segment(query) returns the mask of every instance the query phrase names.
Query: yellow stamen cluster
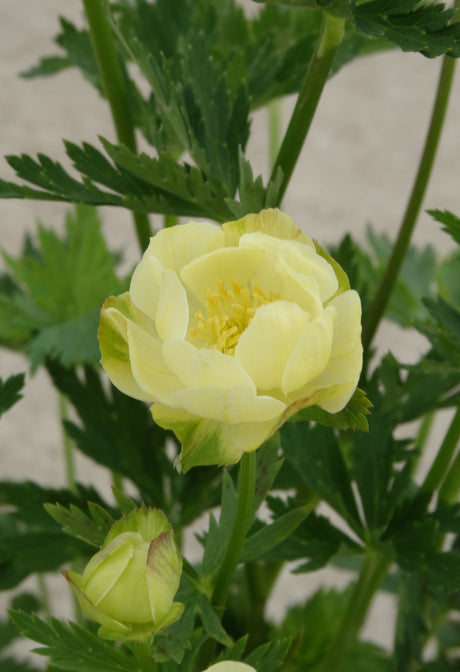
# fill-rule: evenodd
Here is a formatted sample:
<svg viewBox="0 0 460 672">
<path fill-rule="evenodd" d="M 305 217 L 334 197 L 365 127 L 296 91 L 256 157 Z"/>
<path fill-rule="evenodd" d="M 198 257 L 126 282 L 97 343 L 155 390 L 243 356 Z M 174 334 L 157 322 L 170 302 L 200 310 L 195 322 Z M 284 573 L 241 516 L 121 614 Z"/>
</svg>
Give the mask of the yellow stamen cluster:
<svg viewBox="0 0 460 672">
<path fill-rule="evenodd" d="M 203 343 L 205 347 L 218 349 L 225 354 L 233 354 L 239 339 L 241 335 L 249 325 L 258 307 L 278 300 L 280 296 L 271 291 L 268 296 L 263 292 L 258 284 L 254 283 L 251 289 L 232 279 L 232 289 L 227 289 L 223 281 L 219 280 L 217 290 L 207 290 L 204 302 L 206 313 L 206 317 L 201 310 L 195 314 L 196 326 L 190 329 L 189 336 Z"/>
</svg>

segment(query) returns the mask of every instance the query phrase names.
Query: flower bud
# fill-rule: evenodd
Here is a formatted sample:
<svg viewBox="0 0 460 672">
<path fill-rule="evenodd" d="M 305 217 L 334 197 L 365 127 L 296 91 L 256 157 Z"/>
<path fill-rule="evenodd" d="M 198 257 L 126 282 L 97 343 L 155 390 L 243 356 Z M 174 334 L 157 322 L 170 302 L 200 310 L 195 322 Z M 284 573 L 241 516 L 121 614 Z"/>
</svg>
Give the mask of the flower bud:
<svg viewBox="0 0 460 672">
<path fill-rule="evenodd" d="M 91 558 L 82 575 L 72 572 L 63 572 L 77 597 L 83 611 L 88 617 L 101 625 L 98 634 L 109 639 L 147 641 L 155 633 L 175 622 L 181 616 L 184 604 L 172 602 L 179 587 L 182 568 L 182 559 L 175 544 L 171 526 L 161 510 L 140 508 L 132 512 L 115 523 L 110 530 L 100 551 Z"/>
<path fill-rule="evenodd" d="M 257 672 L 254 667 L 241 662 L 235 661 L 222 661 L 212 665 L 202 672 Z"/>
<path fill-rule="evenodd" d="M 316 405 L 332 414 L 344 409 L 357 387 L 362 365 L 361 324 L 361 301 L 341 267 L 279 210 L 269 209 L 220 226 L 194 222 L 162 230 L 155 235 L 133 275 L 128 293 L 107 299 L 102 308 L 99 335 L 102 365 L 114 385 L 130 396 L 151 403 L 154 422 L 174 432 L 182 444 L 181 467 L 184 472 L 196 465 L 227 465 L 237 462 L 244 452 L 254 451 L 292 415 L 304 407 Z"/>
</svg>

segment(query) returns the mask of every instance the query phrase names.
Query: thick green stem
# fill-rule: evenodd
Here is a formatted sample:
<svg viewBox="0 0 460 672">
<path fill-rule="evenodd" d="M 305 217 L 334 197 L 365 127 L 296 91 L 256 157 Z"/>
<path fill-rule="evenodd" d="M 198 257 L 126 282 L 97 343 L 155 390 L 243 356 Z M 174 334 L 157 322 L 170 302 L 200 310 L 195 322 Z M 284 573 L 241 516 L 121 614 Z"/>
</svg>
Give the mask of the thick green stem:
<svg viewBox="0 0 460 672">
<path fill-rule="evenodd" d="M 358 579 L 350 596 L 345 613 L 338 631 L 326 657 L 316 672 L 336 672 L 339 668 L 357 637 L 363 624 L 373 597 L 381 585 L 391 565 L 391 561 L 386 557 L 375 551 L 367 551 Z"/>
<path fill-rule="evenodd" d="M 460 490 L 460 450 L 455 457 L 445 478 L 439 491 L 439 502 L 446 505 L 454 504 L 457 500 Z M 441 451 L 444 451 L 449 458 L 452 457 L 460 439 L 460 407 L 454 417 L 441 447 Z M 446 470 L 448 465 L 446 464 Z"/>
<path fill-rule="evenodd" d="M 118 141 L 128 147 L 131 151 L 136 152 L 136 144 L 134 124 L 133 124 L 127 91 L 127 85 L 117 56 L 115 42 L 108 17 L 108 3 L 104 0 L 83 0 L 84 7 L 93 46 L 105 94 L 109 103 Z M 151 234 L 151 230 L 148 215 L 141 212 L 134 212 L 133 216 L 137 238 L 142 252 L 148 245 Z"/>
<path fill-rule="evenodd" d="M 279 193 L 278 204 L 280 204 L 290 180 L 307 135 L 325 84 L 328 78 L 337 49 L 343 39 L 344 31 L 344 19 L 331 16 L 325 13 L 318 43 L 303 81 L 293 113 L 272 171 L 270 182 L 275 179 L 279 169 L 282 169 L 282 183 Z"/>
<path fill-rule="evenodd" d="M 252 521 L 255 485 L 256 473 L 256 452 L 243 453 L 240 463 L 237 509 L 232 531 L 227 544 L 226 553 L 216 579 L 212 600 L 213 605 L 217 607 L 223 607 L 226 601 L 229 588 L 241 554 L 248 530 Z"/>
<path fill-rule="evenodd" d="M 136 642 L 131 645 L 131 649 L 135 655 L 139 668 L 140 672 L 155 672 L 157 669 L 157 667 L 153 660 L 152 655 L 152 649 L 150 645 L 146 643 L 140 642 Z"/>
<path fill-rule="evenodd" d="M 460 437 L 460 409 L 458 409 L 451 423 L 434 461 L 420 489 L 420 493 L 433 493 L 438 489 L 446 475 Z M 442 491 L 446 494 L 444 490 L 447 482 L 447 488 L 451 487 L 449 484 L 449 477 L 448 475 L 442 487 Z"/>
<path fill-rule="evenodd" d="M 418 169 L 411 193 L 390 258 L 376 295 L 372 303 L 363 326 L 363 346 L 367 352 L 381 320 L 410 244 L 411 237 L 420 211 L 431 173 L 442 129 L 453 80 L 455 65 L 455 59 L 444 55 L 430 123 Z"/>
</svg>

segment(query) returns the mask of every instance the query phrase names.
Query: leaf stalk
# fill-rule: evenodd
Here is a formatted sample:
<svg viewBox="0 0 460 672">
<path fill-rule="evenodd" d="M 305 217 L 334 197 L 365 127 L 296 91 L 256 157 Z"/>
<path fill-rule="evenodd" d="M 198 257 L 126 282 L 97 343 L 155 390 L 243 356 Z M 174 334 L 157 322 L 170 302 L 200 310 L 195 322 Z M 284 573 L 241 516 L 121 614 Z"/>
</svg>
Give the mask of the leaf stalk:
<svg viewBox="0 0 460 672">
<path fill-rule="evenodd" d="M 270 179 L 270 184 L 275 181 L 279 168 L 282 172 L 282 181 L 278 196 L 278 204 L 281 203 L 310 128 L 317 106 L 331 69 L 336 52 L 344 36 L 344 19 L 324 13 L 323 23 L 316 48 L 311 60 L 299 92 L 298 98 L 274 165 Z"/>
<path fill-rule="evenodd" d="M 397 278 L 409 248 L 410 242 L 427 188 L 440 138 L 452 86 L 455 68 L 455 59 L 449 56 L 444 56 L 442 63 L 436 94 L 429 126 L 424 146 L 413 186 L 400 227 L 398 235 L 375 297 L 371 305 L 363 326 L 363 346 L 366 353 L 368 351 L 384 313 Z"/>
<path fill-rule="evenodd" d="M 137 151 L 135 132 L 127 91 L 127 84 L 117 55 L 115 42 L 108 16 L 109 9 L 106 0 L 83 0 L 85 12 L 88 23 L 91 39 L 104 91 L 109 104 L 117 136 L 118 142 L 125 145 L 133 152 Z M 148 215 L 142 212 L 133 212 L 133 217 L 137 239 L 142 253 L 148 247 L 151 231 Z"/>
</svg>

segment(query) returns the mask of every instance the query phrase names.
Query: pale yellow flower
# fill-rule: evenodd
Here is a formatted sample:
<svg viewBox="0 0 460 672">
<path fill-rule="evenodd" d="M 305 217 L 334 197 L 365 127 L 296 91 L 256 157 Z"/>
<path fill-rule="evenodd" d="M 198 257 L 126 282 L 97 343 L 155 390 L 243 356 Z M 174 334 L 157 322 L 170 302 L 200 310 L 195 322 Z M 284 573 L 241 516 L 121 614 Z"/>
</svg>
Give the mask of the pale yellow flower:
<svg viewBox="0 0 460 672">
<path fill-rule="evenodd" d="M 254 667 L 241 662 L 233 661 L 222 661 L 212 665 L 202 672 L 257 672 Z"/>
<path fill-rule="evenodd" d="M 182 443 L 181 466 L 184 471 L 196 465 L 226 465 L 237 462 L 244 452 L 256 450 L 290 415 L 307 406 L 316 405 L 333 414 L 343 409 L 356 389 L 362 365 L 361 326 L 361 306 L 358 294 L 349 287 L 348 279 L 341 267 L 279 210 L 266 210 L 217 227 L 211 224 L 192 222 L 161 231 L 155 235 L 132 277 L 129 293 L 107 299 L 102 309 L 99 336 L 103 367 L 116 387 L 132 397 L 152 403 L 153 419 L 164 428 L 172 429 Z"/>
<path fill-rule="evenodd" d="M 150 639 L 153 633 L 160 631 L 177 620 L 182 614 L 184 605 L 173 601 L 180 584 L 182 568 L 182 559 L 175 544 L 171 525 L 162 512 L 156 509 L 137 509 L 124 517 L 113 525 L 100 551 L 92 557 L 81 575 L 74 572 L 63 572 L 77 597 L 83 611 L 88 617 L 101 625 L 98 634 L 109 639 L 142 641 Z"/>
</svg>

